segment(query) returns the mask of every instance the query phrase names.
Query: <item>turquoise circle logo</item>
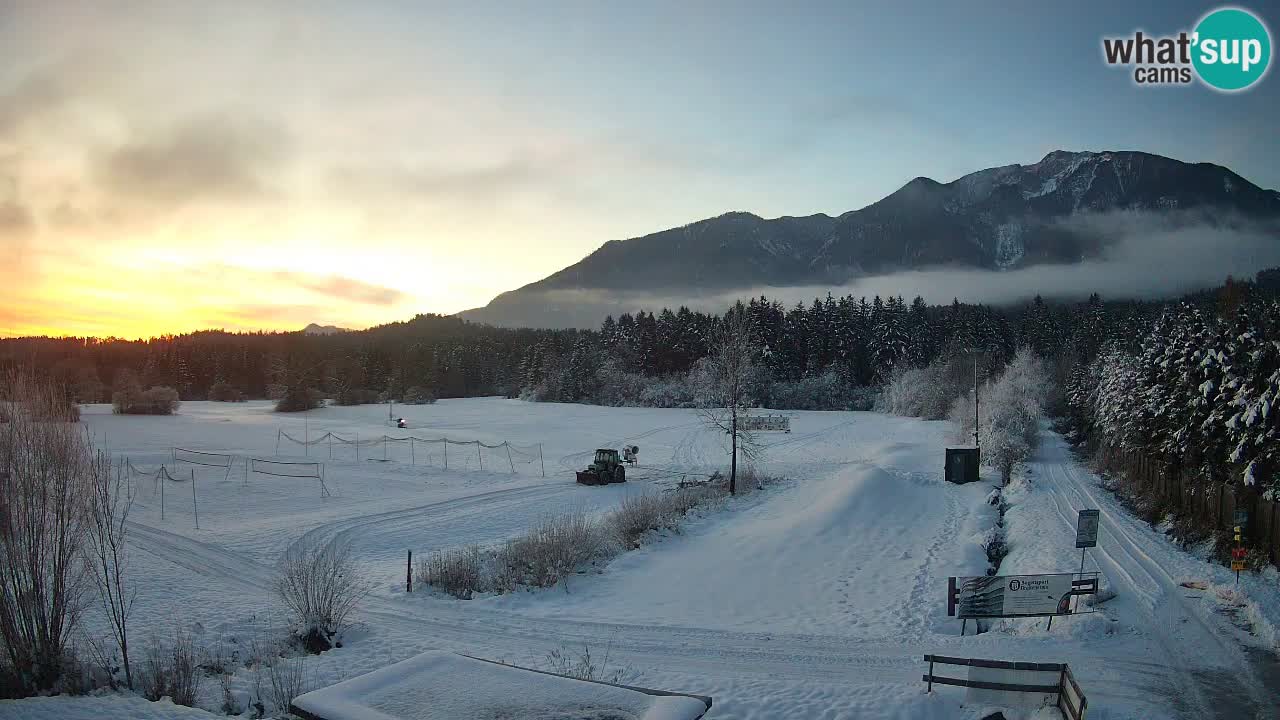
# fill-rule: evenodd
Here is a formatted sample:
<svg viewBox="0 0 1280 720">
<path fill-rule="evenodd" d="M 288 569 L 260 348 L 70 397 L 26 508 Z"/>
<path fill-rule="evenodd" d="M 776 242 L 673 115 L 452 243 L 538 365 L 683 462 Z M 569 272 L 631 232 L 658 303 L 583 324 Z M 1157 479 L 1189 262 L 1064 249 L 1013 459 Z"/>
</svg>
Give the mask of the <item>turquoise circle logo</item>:
<svg viewBox="0 0 1280 720">
<path fill-rule="evenodd" d="M 1228 92 L 1242 90 L 1253 85 L 1266 74 L 1271 56 L 1271 40 L 1268 30 L 1259 18 L 1246 10 L 1235 8 L 1222 8 L 1209 13 L 1196 26 L 1192 39 L 1194 48 L 1192 62 L 1201 80 L 1213 88 Z"/>
</svg>

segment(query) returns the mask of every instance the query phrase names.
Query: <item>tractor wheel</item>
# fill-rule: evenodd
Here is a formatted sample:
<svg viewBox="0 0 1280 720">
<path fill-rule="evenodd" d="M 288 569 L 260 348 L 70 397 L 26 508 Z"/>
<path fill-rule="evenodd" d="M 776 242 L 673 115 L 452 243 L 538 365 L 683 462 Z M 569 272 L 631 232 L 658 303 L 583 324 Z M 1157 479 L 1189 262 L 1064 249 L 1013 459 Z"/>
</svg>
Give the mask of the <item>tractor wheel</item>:
<svg viewBox="0 0 1280 720">
<path fill-rule="evenodd" d="M 616 483 L 621 483 L 625 482 L 625 469 L 621 464 L 616 468 L 613 481 Z"/>
</svg>

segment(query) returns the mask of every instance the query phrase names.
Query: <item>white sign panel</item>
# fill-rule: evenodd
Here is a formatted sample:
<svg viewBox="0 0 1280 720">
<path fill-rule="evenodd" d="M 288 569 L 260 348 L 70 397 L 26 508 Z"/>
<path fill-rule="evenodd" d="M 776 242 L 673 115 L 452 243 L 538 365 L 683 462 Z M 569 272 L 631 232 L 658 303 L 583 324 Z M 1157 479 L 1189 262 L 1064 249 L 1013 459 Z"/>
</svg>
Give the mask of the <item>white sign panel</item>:
<svg viewBox="0 0 1280 720">
<path fill-rule="evenodd" d="M 1079 511 L 1075 548 L 1082 548 L 1095 547 L 1097 543 L 1100 511 L 1096 509 Z"/>
<path fill-rule="evenodd" d="M 750 416 L 739 419 L 743 429 L 749 431 L 774 431 L 789 432 L 790 428 L 789 423 L 790 417 L 783 415 L 767 415 L 765 416 Z"/>
<path fill-rule="evenodd" d="M 1069 614 L 1073 575 L 1066 574 L 964 577 L 958 579 L 958 593 L 957 618 L 984 618 L 1055 615 Z"/>
</svg>

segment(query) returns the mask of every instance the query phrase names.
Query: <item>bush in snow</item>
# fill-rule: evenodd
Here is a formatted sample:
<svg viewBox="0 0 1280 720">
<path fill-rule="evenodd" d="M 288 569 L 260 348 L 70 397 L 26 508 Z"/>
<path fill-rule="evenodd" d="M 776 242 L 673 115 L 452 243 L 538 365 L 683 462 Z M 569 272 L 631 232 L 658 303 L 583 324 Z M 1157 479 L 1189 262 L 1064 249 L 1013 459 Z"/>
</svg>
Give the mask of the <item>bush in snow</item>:
<svg viewBox="0 0 1280 720">
<path fill-rule="evenodd" d="M 351 613 L 368 590 L 348 546 L 335 544 L 303 543 L 286 554 L 281 566 L 276 586 L 276 594 L 284 603 L 292 615 L 295 634 L 309 652 L 319 653 L 332 647 L 335 637 L 346 628 Z"/>
<path fill-rule="evenodd" d="M 0 379 L 0 395 L 14 403 L 8 422 L 0 424 L 0 569 L 0 653 L 19 681 L 24 694 L 53 688 L 73 652 L 70 643 L 86 601 L 89 579 L 83 552 L 91 519 L 89 501 L 96 478 L 110 472 L 110 464 L 92 449 L 88 435 L 67 422 L 49 422 L 47 409 L 61 407 L 65 399 L 57 387 L 28 375 L 16 374 Z"/>
<path fill-rule="evenodd" d="M 508 591 L 519 585 L 534 587 L 553 587 L 582 566 L 607 556 L 607 547 L 600 527 L 589 519 L 584 510 L 579 508 L 543 518 L 530 532 L 507 542 L 497 553 L 495 560 L 499 589 Z"/>
<path fill-rule="evenodd" d="M 301 412 L 320 407 L 322 403 L 322 394 L 314 388 L 306 388 L 298 386 L 281 389 L 282 394 L 277 401 L 274 410 L 278 412 Z"/>
<path fill-rule="evenodd" d="M 176 705 L 194 706 L 202 676 L 199 670 L 198 654 L 191 637 L 178 630 L 170 644 L 153 638 L 143 661 L 142 676 L 142 694 L 149 700 L 156 701 L 168 695 Z"/>
<path fill-rule="evenodd" d="M 237 388 L 226 382 L 217 382 L 210 387 L 208 397 L 210 401 L 229 402 L 245 402 L 244 394 Z"/>
<path fill-rule="evenodd" d="M 144 391 L 135 383 L 127 384 L 113 393 L 113 413 L 121 414 L 172 415 L 180 405 L 178 392 L 174 388 L 165 386 L 156 386 Z"/>
<path fill-rule="evenodd" d="M 412 405 L 431 404 L 436 403 L 436 398 L 433 391 L 422 386 L 412 386 L 405 391 L 403 398 L 403 403 Z"/>
<path fill-rule="evenodd" d="M 631 549 L 639 546 L 641 538 L 647 533 L 654 530 L 673 528 L 677 517 L 675 504 L 668 500 L 666 496 L 655 494 L 642 494 L 625 497 L 617 509 L 606 516 L 604 523 L 612 537 L 624 548 Z"/>
<path fill-rule="evenodd" d="M 287 715 L 293 699 L 309 691 L 314 683 L 306 671 L 305 657 L 287 659 L 277 654 L 266 666 L 269 683 L 267 690 L 270 700 L 280 715 Z"/>
<path fill-rule="evenodd" d="M 431 585 L 455 597 L 462 599 L 470 599 L 474 594 L 485 591 L 485 558 L 480 548 L 474 546 L 438 551 L 419 563 L 417 576 L 420 583 Z"/>
</svg>

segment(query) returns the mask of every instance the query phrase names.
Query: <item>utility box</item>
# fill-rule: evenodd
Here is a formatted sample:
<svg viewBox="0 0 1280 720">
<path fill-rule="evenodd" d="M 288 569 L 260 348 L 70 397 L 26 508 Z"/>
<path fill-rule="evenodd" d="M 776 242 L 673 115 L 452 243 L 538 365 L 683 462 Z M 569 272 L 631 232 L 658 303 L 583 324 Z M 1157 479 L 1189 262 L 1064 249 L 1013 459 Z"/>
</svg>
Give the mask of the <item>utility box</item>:
<svg viewBox="0 0 1280 720">
<path fill-rule="evenodd" d="M 952 483 L 961 484 L 979 481 L 980 450 L 976 447 L 969 448 L 947 448 L 945 458 L 945 480 Z"/>
</svg>

